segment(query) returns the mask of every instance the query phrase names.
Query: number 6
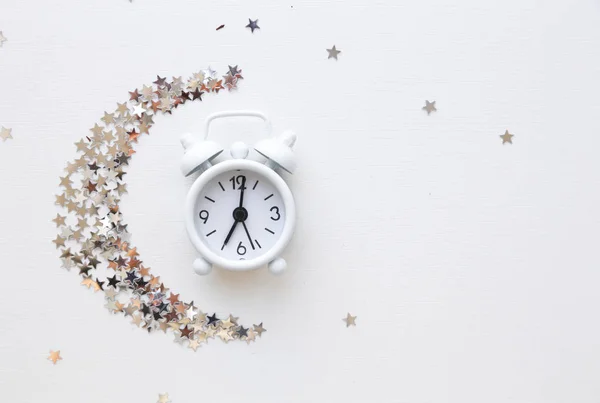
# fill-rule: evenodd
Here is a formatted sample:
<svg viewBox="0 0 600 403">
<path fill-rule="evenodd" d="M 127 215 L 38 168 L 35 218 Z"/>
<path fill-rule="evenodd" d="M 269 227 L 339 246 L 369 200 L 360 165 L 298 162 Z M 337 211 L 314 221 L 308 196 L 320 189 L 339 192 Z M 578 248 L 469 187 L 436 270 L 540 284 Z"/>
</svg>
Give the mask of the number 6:
<svg viewBox="0 0 600 403">
<path fill-rule="evenodd" d="M 241 240 L 237 248 L 237 250 L 238 255 L 245 255 L 247 250 L 246 251 L 246 247 L 242 245 L 242 244 Z"/>
</svg>

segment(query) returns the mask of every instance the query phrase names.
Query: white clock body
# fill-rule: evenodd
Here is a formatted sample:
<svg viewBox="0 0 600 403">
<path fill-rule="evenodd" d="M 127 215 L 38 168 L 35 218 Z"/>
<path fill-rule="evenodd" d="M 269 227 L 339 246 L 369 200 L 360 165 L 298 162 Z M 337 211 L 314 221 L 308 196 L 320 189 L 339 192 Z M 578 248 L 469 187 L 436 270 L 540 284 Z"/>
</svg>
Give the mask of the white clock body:
<svg viewBox="0 0 600 403">
<path fill-rule="evenodd" d="M 226 269 L 238 271 L 257 269 L 276 260 L 291 239 L 295 224 L 295 205 L 292 193 L 282 177 L 268 166 L 254 161 L 242 159 L 232 159 L 213 165 L 201 174 L 193 184 L 188 194 L 185 209 L 186 228 L 191 241 L 203 258 L 209 263 Z M 205 267 L 195 267 L 197 272 L 207 271 Z"/>
</svg>

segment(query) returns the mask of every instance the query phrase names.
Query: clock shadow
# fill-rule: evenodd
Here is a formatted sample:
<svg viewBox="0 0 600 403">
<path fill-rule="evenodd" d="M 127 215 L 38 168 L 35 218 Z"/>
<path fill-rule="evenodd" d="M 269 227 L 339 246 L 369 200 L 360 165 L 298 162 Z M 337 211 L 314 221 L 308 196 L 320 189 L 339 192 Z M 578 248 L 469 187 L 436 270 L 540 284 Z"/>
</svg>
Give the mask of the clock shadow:
<svg viewBox="0 0 600 403">
<path fill-rule="evenodd" d="M 274 276 L 269 271 L 265 264 L 265 266 L 255 270 L 241 271 L 232 271 L 218 267 L 214 267 L 210 275 L 216 281 L 231 288 L 238 289 L 242 289 L 246 290 L 250 287 L 258 286 L 271 283 Z"/>
</svg>

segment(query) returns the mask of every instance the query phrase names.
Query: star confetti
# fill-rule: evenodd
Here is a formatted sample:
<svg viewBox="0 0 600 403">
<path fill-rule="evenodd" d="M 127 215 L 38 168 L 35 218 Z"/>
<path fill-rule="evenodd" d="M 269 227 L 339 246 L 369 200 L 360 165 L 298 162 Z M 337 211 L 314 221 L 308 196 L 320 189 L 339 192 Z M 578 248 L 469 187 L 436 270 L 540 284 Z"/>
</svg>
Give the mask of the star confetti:
<svg viewBox="0 0 600 403">
<path fill-rule="evenodd" d="M 253 21 L 254 20 L 249 19 L 249 24 L 245 26 L 247 27 L 245 28 L 250 28 L 252 33 L 253 33 L 255 29 L 260 29 L 260 28 L 257 23 L 258 23 L 258 19 Z"/>
<path fill-rule="evenodd" d="M 436 101 L 429 102 L 427 99 L 425 102 L 425 106 L 421 109 L 427 112 L 427 115 L 430 115 L 432 111 L 433 112 L 437 111 L 436 107 L 435 105 Z"/>
<path fill-rule="evenodd" d="M 326 50 L 328 53 L 328 59 L 333 58 L 336 60 L 338 60 L 338 54 L 342 52 L 338 50 L 337 50 L 335 45 L 332 45 L 334 46 L 330 49 L 326 49 Z"/>
<path fill-rule="evenodd" d="M 262 337 L 262 333 L 267 331 L 263 327 L 263 323 L 258 324 L 260 325 L 254 325 L 253 330 L 259 337 Z"/>
<path fill-rule="evenodd" d="M 6 40 L 8 39 L 4 36 L 2 31 L 0 31 L 0 47 L 2 47 L 4 42 L 8 41 Z"/>
<path fill-rule="evenodd" d="M 54 351 L 50 350 L 50 354 L 48 358 L 48 360 L 53 361 L 51 362 L 55 365 L 59 360 L 62 360 L 62 357 L 60 357 L 60 350 L 56 351 Z"/>
<path fill-rule="evenodd" d="M 3 141 L 6 141 L 7 139 L 11 139 L 13 138 L 11 132 L 12 134 L 12 129 L 8 128 L 5 128 L 3 125 L 0 129 L 0 139 L 1 137 Z"/>
<path fill-rule="evenodd" d="M 164 393 L 166 394 L 159 394 L 159 399 L 158 397 L 157 403 L 168 403 L 172 402 L 170 401 L 168 393 Z"/>
<path fill-rule="evenodd" d="M 356 326 L 355 319 L 356 321 L 357 316 L 353 316 L 348 313 L 346 318 L 341 319 L 346 323 L 346 327 L 352 326 Z"/>
<path fill-rule="evenodd" d="M 228 72 L 221 77 L 210 67 L 195 73 L 186 80 L 176 76 L 171 79 L 158 76 L 152 85 L 147 85 L 129 92 L 128 100 L 117 104 L 115 111 L 105 113 L 84 138 L 75 143 L 78 155 L 74 161 L 69 162 L 59 183 L 62 192 L 54 197 L 60 211 L 53 220 L 59 232 L 53 242 L 59 251 L 63 269 L 76 271 L 81 277 L 81 284 L 90 290 L 104 293 L 104 305 L 110 313 L 124 317 L 134 326 L 153 332 L 170 333 L 176 343 L 195 351 L 210 339 L 218 338 L 224 342 L 235 341 L 253 342 L 265 330 L 261 324 L 250 327 L 243 326 L 235 316 L 221 317 L 216 314 L 208 315 L 200 310 L 194 303 L 181 300 L 179 294 L 169 289 L 144 263 L 136 247 L 130 244 L 130 237 L 124 217 L 119 207 L 120 200 L 127 191 L 125 177 L 139 140 L 149 133 L 156 116 L 168 114 L 187 103 L 203 101 L 203 95 L 216 94 L 225 89 L 234 90 L 242 77 L 242 71 L 236 66 L 229 66 Z"/>
<path fill-rule="evenodd" d="M 502 140 L 502 144 L 509 143 L 509 144 L 513 144 L 512 141 L 512 137 L 514 137 L 514 135 L 509 133 L 509 132 L 507 129 L 504 134 L 499 136 Z"/>
</svg>

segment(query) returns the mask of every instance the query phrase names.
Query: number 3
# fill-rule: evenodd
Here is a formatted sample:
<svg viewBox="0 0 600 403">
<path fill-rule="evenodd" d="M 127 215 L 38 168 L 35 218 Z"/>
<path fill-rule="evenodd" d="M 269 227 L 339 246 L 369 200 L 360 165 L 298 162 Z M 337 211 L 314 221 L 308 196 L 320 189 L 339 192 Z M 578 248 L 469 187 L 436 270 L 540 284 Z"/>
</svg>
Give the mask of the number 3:
<svg viewBox="0 0 600 403">
<path fill-rule="evenodd" d="M 276 217 L 270 217 L 272 220 L 277 221 L 281 218 L 278 207 L 274 206 L 270 209 L 270 210 L 272 213 L 274 209 L 275 211 Z"/>
</svg>

